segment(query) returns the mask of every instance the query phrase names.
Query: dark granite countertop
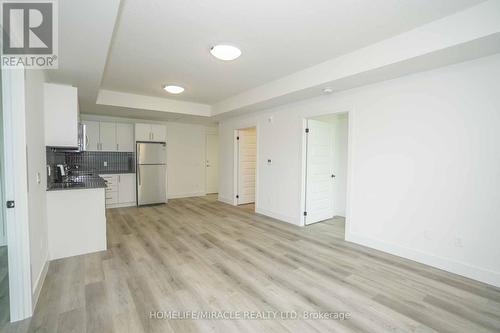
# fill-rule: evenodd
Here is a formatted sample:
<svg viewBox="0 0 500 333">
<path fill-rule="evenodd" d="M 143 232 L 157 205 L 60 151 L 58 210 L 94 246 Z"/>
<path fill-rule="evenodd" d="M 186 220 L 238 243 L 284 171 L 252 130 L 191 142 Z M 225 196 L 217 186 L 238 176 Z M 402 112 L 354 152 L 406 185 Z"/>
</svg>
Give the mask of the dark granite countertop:
<svg viewBox="0 0 500 333">
<path fill-rule="evenodd" d="M 112 171 L 99 171 L 98 174 L 134 174 L 135 172 L 134 170 L 130 171 L 131 170 L 124 171 L 114 170 Z"/>
<path fill-rule="evenodd" d="M 97 175 L 91 174 L 80 174 L 76 175 L 71 175 L 66 178 L 63 182 L 56 182 L 48 183 L 47 187 L 47 191 L 69 190 L 78 189 L 85 189 L 106 188 L 107 186 L 105 180 Z"/>
</svg>

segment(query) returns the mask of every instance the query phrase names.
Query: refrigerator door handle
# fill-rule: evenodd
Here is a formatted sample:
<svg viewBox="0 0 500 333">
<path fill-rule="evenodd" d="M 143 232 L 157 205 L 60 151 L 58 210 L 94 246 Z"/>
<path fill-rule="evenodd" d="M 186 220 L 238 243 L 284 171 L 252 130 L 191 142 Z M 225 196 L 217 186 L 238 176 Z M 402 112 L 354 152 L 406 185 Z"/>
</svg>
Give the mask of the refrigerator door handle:
<svg viewBox="0 0 500 333">
<path fill-rule="evenodd" d="M 137 171 L 138 183 L 139 187 L 141 185 L 140 168 L 139 162 L 141 149 L 139 148 L 141 147 L 140 144 L 137 144 L 137 154 L 136 158 L 137 162 L 136 168 L 137 166 Z"/>
</svg>

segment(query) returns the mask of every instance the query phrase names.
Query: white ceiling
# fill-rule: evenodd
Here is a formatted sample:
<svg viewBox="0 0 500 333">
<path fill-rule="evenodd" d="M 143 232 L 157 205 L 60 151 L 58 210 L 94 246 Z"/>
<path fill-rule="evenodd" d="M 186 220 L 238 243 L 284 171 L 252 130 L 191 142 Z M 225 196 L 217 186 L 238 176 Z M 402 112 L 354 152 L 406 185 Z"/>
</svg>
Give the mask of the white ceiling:
<svg viewBox="0 0 500 333">
<path fill-rule="evenodd" d="M 59 23 L 59 70 L 47 70 L 49 79 L 53 82 L 77 86 L 81 107 L 83 103 L 90 106 L 95 105 L 104 70 L 120 4 L 120 0 L 64 0 L 58 2 Z"/>
<path fill-rule="evenodd" d="M 265 1 L 221 0 L 199 1 L 171 0 L 65 0 L 59 2 L 59 69 L 48 71 L 48 81 L 78 86 L 81 113 L 156 120 L 202 123 L 213 123 L 240 113 L 250 112 L 320 95 L 325 85 L 338 91 L 500 52 L 500 0 L 279 0 Z M 211 57 L 209 47 L 217 43 L 232 43 L 243 49 L 243 56 L 232 62 L 224 62 Z M 178 84 L 186 87 L 186 93 L 175 96 L 161 90 L 162 84 Z"/>
<path fill-rule="evenodd" d="M 211 104 L 215 103 L 247 90 L 308 67 L 412 29 L 429 22 L 482 2 L 482 0 L 258 0 L 250 1 L 232 0 L 188 1 L 184 0 L 123 0 L 101 85 L 103 89 Z M 212 57 L 209 52 L 210 46 L 222 42 L 231 43 L 243 49 L 242 57 L 232 62 L 223 62 Z M 185 93 L 176 96 L 165 93 L 160 87 L 165 83 L 182 85 L 186 88 Z"/>
</svg>

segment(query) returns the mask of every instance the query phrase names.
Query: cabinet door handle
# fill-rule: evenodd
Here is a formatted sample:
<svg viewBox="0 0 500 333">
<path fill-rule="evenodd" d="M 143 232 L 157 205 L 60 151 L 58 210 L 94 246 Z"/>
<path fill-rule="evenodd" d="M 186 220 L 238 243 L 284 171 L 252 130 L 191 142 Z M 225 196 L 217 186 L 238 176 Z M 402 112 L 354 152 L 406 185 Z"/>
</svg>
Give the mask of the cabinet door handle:
<svg viewBox="0 0 500 333">
<path fill-rule="evenodd" d="M 154 142 L 154 132 L 150 133 L 152 134 L 152 139 Z"/>
<path fill-rule="evenodd" d="M 117 142 L 116 147 L 117 151 L 119 151 L 119 144 Z"/>
</svg>

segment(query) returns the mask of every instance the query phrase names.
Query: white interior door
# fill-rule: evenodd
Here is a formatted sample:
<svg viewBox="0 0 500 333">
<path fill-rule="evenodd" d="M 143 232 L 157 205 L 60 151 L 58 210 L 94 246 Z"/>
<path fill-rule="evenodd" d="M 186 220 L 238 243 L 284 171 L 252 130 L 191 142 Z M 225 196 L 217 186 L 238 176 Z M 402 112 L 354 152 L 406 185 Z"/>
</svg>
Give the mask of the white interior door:
<svg viewBox="0 0 500 333">
<path fill-rule="evenodd" d="M 218 134 L 207 134 L 206 137 L 206 193 L 218 193 Z"/>
<path fill-rule="evenodd" d="M 32 286 L 30 264 L 30 245 L 28 212 L 27 169 L 25 103 L 26 99 L 25 74 L 24 68 L 20 67 L 15 69 L 1 70 L 1 87 L 2 91 L 1 95 L 3 130 L 3 154 L 0 158 L 3 165 L 3 191 L 4 200 L 13 200 L 15 204 L 12 208 L 4 208 L 4 220 L 6 224 L 8 251 L 8 268 L 10 315 L 10 321 L 12 322 L 24 319 L 32 315 Z"/>
<path fill-rule="evenodd" d="M 239 137 L 238 144 L 238 204 L 246 204 L 255 202 L 255 187 L 256 165 L 256 128 L 250 128 L 239 130 L 238 137 Z"/>
<path fill-rule="evenodd" d="M 333 160 L 333 128 L 331 124 L 315 120 L 307 120 L 307 126 L 308 130 L 307 137 L 306 179 L 306 205 L 305 210 L 307 213 L 304 223 L 309 224 L 332 218 L 333 216 L 333 180 L 332 176 Z"/>
<path fill-rule="evenodd" d="M 0 210 L 0 247 L 7 245 L 7 241 L 5 213 L 4 211 L 5 209 L 4 203 L 6 202 L 4 195 L 4 183 L 3 160 L 4 156 L 3 143 L 3 113 L 1 104 L 0 100 L 0 201 L 1 205 Z M 1 267 L 8 264 L 1 261 L 2 252 L 0 248 L 0 284 L 3 278 L 2 274 L 4 268 L 6 273 L 9 270 L 5 267 Z"/>
</svg>

